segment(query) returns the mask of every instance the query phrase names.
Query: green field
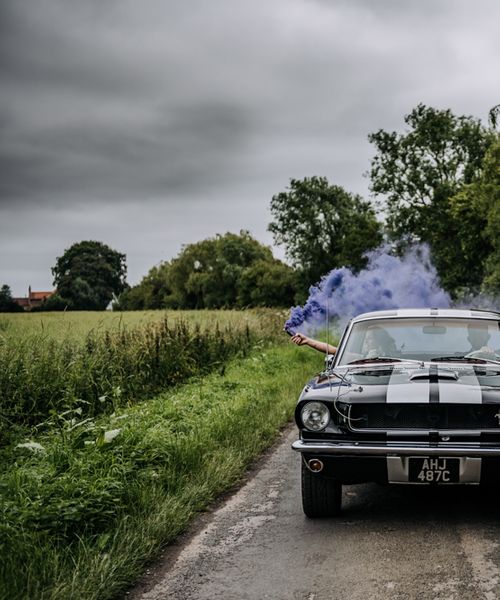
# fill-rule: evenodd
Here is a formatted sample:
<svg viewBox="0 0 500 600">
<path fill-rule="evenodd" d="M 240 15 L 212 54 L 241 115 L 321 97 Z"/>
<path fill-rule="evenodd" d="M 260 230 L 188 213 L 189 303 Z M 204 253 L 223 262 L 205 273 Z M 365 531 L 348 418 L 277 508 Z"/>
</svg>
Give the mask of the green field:
<svg viewBox="0 0 500 600">
<path fill-rule="evenodd" d="M 258 311 L 190 311 L 175 312 L 155 311 L 122 314 L 93 312 L 16 314 L 2 317 L 0 340 L 0 430 L 7 437 L 6 425 L 37 425 L 47 420 L 54 411 L 61 412 L 77 408 L 91 416 L 107 411 L 110 404 L 114 407 L 140 400 L 195 376 L 222 367 L 231 356 L 244 355 L 258 339 L 279 339 L 283 316 L 277 311 L 262 310 Z"/>
<path fill-rule="evenodd" d="M 101 312 L 89 311 L 80 311 L 33 313 L 8 313 L 0 314 L 0 340 L 17 339 L 21 336 L 41 336 L 53 339 L 81 339 L 90 333 L 114 332 L 165 320 L 176 322 L 181 321 L 193 326 L 198 325 L 202 327 L 211 326 L 216 322 L 221 326 L 239 326 L 247 324 L 253 328 L 259 328 L 267 321 L 273 321 L 276 326 L 283 323 L 288 315 L 286 311 L 275 309 L 256 309 L 252 310 L 159 310 L 116 312 L 110 311 Z"/>
<path fill-rule="evenodd" d="M 145 561 L 183 530 L 191 518 L 237 481 L 251 461 L 267 447 L 292 414 L 297 396 L 308 377 L 323 366 L 321 354 L 291 345 L 282 332 L 283 315 L 273 311 L 195 311 L 166 315 L 162 312 L 130 313 L 122 320 L 113 313 L 14 315 L 5 318 L 0 351 L 3 392 L 0 401 L 0 599 L 113 599 L 139 575 Z M 57 392 L 65 394 L 64 401 L 58 401 Z M 83 385 L 90 380 L 95 387 Z"/>
</svg>

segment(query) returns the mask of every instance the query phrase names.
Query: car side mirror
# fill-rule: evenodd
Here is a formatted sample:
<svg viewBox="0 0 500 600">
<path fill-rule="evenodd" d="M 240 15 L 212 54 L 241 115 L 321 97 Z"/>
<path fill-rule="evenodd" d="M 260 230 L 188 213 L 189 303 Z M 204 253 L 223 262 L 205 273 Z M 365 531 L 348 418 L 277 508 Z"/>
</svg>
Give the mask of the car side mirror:
<svg viewBox="0 0 500 600">
<path fill-rule="evenodd" d="M 334 354 L 327 354 L 325 357 L 324 362 L 325 360 L 325 369 L 328 370 L 332 369 L 333 367 L 335 356 Z"/>
</svg>

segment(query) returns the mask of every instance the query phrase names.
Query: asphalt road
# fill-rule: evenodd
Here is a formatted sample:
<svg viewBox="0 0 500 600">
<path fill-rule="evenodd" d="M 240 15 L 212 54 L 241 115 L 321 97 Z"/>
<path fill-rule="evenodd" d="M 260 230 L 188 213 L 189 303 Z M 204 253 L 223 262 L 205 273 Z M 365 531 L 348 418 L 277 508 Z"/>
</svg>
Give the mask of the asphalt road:
<svg viewBox="0 0 500 600">
<path fill-rule="evenodd" d="M 127 594 L 126 598 L 136 600 L 362 600 L 370 599 L 391 600 L 422 599 L 431 600 L 500 600 L 500 503 L 494 492 L 474 487 L 429 488 L 410 486 L 380 486 L 373 484 L 344 487 L 344 510 L 342 516 L 334 519 L 309 520 L 302 513 L 300 497 L 300 457 L 291 451 L 290 445 L 296 434 L 291 427 L 259 469 L 241 489 L 212 513 L 201 517 L 189 534 L 167 552 L 162 560 L 150 568 L 138 586 Z"/>
</svg>

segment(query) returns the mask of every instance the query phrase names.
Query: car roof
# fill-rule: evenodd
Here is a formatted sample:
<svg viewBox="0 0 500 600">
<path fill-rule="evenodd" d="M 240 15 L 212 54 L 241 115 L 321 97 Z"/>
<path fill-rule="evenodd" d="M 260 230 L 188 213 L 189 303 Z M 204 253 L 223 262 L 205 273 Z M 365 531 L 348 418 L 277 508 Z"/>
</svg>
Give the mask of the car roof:
<svg viewBox="0 0 500 600">
<path fill-rule="evenodd" d="M 468 319 L 472 318 L 479 319 L 500 320 L 500 312 L 472 308 L 472 309 L 433 308 L 406 308 L 404 309 L 399 309 L 376 311 L 364 313 L 357 316 L 352 319 L 353 323 L 366 320 L 378 319 L 399 318 L 439 317 L 446 318 L 461 318 Z"/>
</svg>

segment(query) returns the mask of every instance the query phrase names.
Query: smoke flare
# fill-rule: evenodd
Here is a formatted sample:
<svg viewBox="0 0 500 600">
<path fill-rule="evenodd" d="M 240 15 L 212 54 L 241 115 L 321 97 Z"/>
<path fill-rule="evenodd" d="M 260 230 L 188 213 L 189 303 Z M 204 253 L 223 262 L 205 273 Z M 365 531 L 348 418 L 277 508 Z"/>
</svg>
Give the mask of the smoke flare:
<svg viewBox="0 0 500 600">
<path fill-rule="evenodd" d="M 356 274 L 344 267 L 333 270 L 321 279 L 319 284 L 310 288 L 309 298 L 303 307 L 297 306 L 291 309 L 291 314 L 285 325 L 287 331 L 304 331 L 324 326 L 327 312 L 331 318 L 337 318 L 342 325 L 351 318 L 365 312 L 388 309 L 433 307 L 445 308 L 450 306 L 451 300 L 448 294 L 440 287 L 437 273 L 431 262 L 429 249 L 425 244 L 411 247 L 401 258 L 390 254 L 386 245 L 367 253 L 368 263 L 365 269 Z"/>
</svg>

